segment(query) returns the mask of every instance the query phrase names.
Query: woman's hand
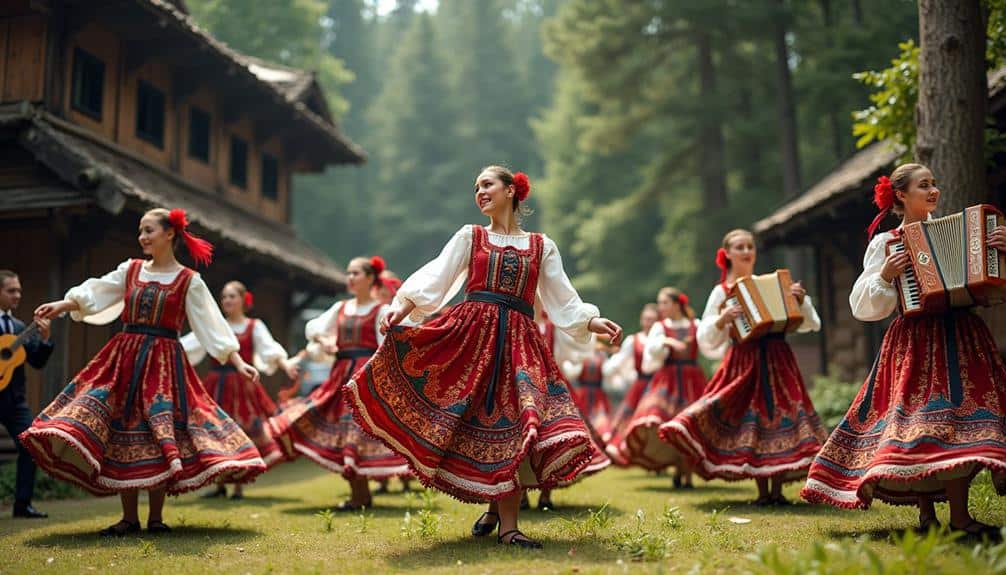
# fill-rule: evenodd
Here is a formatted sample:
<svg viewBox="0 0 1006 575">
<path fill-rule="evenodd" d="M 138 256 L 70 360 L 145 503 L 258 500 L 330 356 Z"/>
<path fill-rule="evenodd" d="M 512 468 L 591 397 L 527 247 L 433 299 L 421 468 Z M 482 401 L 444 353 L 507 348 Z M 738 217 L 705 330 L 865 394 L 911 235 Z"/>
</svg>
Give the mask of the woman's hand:
<svg viewBox="0 0 1006 575">
<path fill-rule="evenodd" d="M 606 318 L 600 317 L 595 317 L 589 321 L 587 327 L 589 331 L 595 334 L 608 336 L 612 345 L 618 345 L 621 341 L 623 330 L 618 324 Z"/>
<path fill-rule="evenodd" d="M 664 345 L 676 352 L 684 352 L 688 350 L 688 345 L 684 342 L 678 339 L 671 337 L 664 337 Z"/>
<path fill-rule="evenodd" d="M 325 336 L 317 338 L 317 341 L 320 345 L 325 354 L 331 355 L 335 355 L 338 351 L 338 347 L 336 338 L 332 336 Z"/>
<path fill-rule="evenodd" d="M 384 335 L 393 327 L 397 325 L 407 317 L 415 308 L 415 304 L 408 300 L 405 300 L 401 308 L 391 310 L 381 321 L 381 331 Z"/>
<path fill-rule="evenodd" d="M 293 381 L 297 380 L 299 373 L 299 363 L 289 360 L 284 360 L 279 363 L 282 369 L 290 380 Z"/>
<path fill-rule="evenodd" d="M 996 226 L 988 235 L 988 247 L 989 247 L 1001 250 L 1006 250 L 1006 227 L 1002 226 Z"/>
<path fill-rule="evenodd" d="M 797 299 L 798 304 L 802 306 L 804 302 L 805 297 L 807 293 L 805 289 L 800 282 L 793 282 L 790 287 L 791 294 Z"/>
<path fill-rule="evenodd" d="M 890 284 L 898 277 L 899 277 L 911 262 L 910 255 L 906 252 L 894 253 L 888 255 L 881 270 L 880 275 L 883 280 Z"/>
<path fill-rule="evenodd" d="M 742 308 L 735 305 L 724 307 L 716 321 L 716 328 L 719 330 L 724 330 L 738 318 L 743 312 Z"/>
<path fill-rule="evenodd" d="M 40 305 L 34 312 L 34 316 L 36 320 L 42 319 L 47 320 L 53 319 L 67 312 L 75 311 L 79 310 L 79 306 L 77 302 L 66 300 L 60 300 Z"/>
<path fill-rule="evenodd" d="M 243 377 L 250 380 L 255 383 L 259 383 L 260 379 L 260 375 L 257 369 L 244 361 L 236 350 L 229 357 L 230 362 Z"/>
</svg>

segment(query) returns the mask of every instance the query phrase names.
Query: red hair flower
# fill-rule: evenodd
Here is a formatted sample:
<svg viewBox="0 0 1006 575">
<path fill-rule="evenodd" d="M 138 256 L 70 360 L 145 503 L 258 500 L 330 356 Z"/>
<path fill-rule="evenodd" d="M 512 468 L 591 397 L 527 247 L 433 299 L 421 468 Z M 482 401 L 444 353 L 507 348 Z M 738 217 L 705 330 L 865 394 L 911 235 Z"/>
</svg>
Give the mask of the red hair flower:
<svg viewBox="0 0 1006 575">
<path fill-rule="evenodd" d="M 880 211 L 868 227 L 868 238 L 872 238 L 881 223 L 891 210 L 894 204 L 894 189 L 888 176 L 879 176 L 874 187 L 874 195 L 873 202 Z"/>
<path fill-rule="evenodd" d="M 689 304 L 689 299 L 687 295 L 683 293 L 681 293 L 680 295 L 679 293 L 678 301 L 679 305 L 683 308 L 687 308 Z"/>
<path fill-rule="evenodd" d="M 254 297 L 251 291 L 245 291 L 243 299 L 244 307 L 245 311 L 252 309 L 254 306 Z"/>
<path fill-rule="evenodd" d="M 212 261 L 214 248 L 211 243 L 194 235 L 187 231 L 188 223 L 186 212 L 182 209 L 176 208 L 169 211 L 169 221 L 176 232 L 181 235 L 188 251 L 197 265 L 208 266 Z"/>
<path fill-rule="evenodd" d="M 721 271 L 721 277 L 720 279 L 721 283 L 725 281 L 729 263 L 726 250 L 722 247 L 717 250 L 716 255 L 715 261 L 716 265 Z"/>
<path fill-rule="evenodd" d="M 402 279 L 390 277 L 382 279 L 383 284 L 389 291 L 392 296 L 396 295 L 398 290 L 402 284 Z"/>
<path fill-rule="evenodd" d="M 517 172 L 513 177 L 513 183 L 518 201 L 523 202 L 528 198 L 531 190 L 529 178 L 524 172 Z"/>
<path fill-rule="evenodd" d="M 370 260 L 370 264 L 374 271 L 375 276 L 379 276 L 386 268 L 386 264 L 384 260 L 379 256 L 373 256 Z"/>
</svg>

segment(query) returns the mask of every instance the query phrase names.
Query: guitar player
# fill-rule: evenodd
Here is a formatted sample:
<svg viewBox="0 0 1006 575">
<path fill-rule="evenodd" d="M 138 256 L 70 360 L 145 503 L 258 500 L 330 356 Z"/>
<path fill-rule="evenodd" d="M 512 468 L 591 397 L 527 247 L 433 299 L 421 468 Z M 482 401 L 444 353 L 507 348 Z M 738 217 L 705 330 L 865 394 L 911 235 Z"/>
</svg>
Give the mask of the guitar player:
<svg viewBox="0 0 1006 575">
<path fill-rule="evenodd" d="M 27 403 L 25 389 L 25 368 L 22 364 L 14 372 L 9 385 L 0 392 L 0 421 L 17 444 L 18 454 L 16 469 L 15 500 L 13 511 L 14 518 L 44 518 L 48 515 L 34 508 L 31 503 L 35 481 L 36 467 L 30 455 L 17 440 L 17 436 L 30 426 L 34 416 Z M 25 324 L 12 316 L 22 297 L 22 288 L 17 274 L 8 270 L 0 270 L 0 334 L 18 334 L 25 329 Z M 38 334 L 27 341 L 24 346 L 28 364 L 37 369 L 43 368 L 54 349 L 50 337 L 50 320 L 38 320 Z"/>
</svg>

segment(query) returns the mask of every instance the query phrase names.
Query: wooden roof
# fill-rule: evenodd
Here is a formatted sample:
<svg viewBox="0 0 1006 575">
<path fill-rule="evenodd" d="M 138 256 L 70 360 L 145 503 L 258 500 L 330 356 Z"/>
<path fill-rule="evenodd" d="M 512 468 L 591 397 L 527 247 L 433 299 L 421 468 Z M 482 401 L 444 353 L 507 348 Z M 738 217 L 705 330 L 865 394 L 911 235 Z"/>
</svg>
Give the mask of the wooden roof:
<svg viewBox="0 0 1006 575">
<path fill-rule="evenodd" d="M 212 241 L 230 243 L 251 258 L 272 267 L 279 267 L 325 291 L 336 292 L 345 282 L 344 272 L 323 253 L 298 237 L 290 225 L 263 218 L 229 202 L 222 197 L 198 188 L 175 174 L 87 131 L 38 109 L 22 104 L 13 106 L 0 106 L 0 126 L 7 134 L 16 133 L 17 142 L 69 187 L 109 212 L 118 213 L 131 203 L 145 209 L 152 207 L 179 207 L 186 210 L 197 231 Z M 22 194 L 23 198 L 38 203 L 40 190 Z M 73 201 L 64 190 L 57 200 Z"/>
<path fill-rule="evenodd" d="M 196 78 L 207 83 L 228 88 L 234 100 L 257 112 L 261 120 L 273 115 L 272 125 L 287 129 L 291 127 L 299 129 L 298 138 L 302 149 L 312 154 L 323 154 L 324 163 L 364 163 L 367 154 L 356 144 L 341 134 L 325 108 L 315 111 L 305 103 L 303 95 L 312 85 L 304 79 L 312 73 L 271 63 L 239 53 L 198 26 L 185 9 L 184 3 L 166 0 L 120 0 L 113 2 L 95 2 L 91 0 L 67 0 L 72 22 L 94 20 L 110 25 L 117 33 L 121 33 L 130 45 L 126 59 L 138 59 L 149 53 L 173 60 L 179 65 L 183 78 Z M 265 68 L 272 70 L 296 71 L 297 82 L 270 81 L 268 72 L 262 73 Z"/>
</svg>

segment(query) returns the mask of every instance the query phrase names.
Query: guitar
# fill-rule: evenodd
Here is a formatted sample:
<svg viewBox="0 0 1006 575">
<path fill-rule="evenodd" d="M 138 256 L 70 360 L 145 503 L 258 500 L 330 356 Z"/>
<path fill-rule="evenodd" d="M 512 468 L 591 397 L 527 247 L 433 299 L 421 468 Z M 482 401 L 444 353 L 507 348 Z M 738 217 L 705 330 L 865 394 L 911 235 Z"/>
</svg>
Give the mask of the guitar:
<svg viewBox="0 0 1006 575">
<path fill-rule="evenodd" d="M 12 380 L 15 370 L 25 362 L 27 356 L 24 344 L 38 329 L 37 322 L 33 321 L 19 335 L 7 334 L 0 335 L 0 391 L 6 388 Z"/>
</svg>

